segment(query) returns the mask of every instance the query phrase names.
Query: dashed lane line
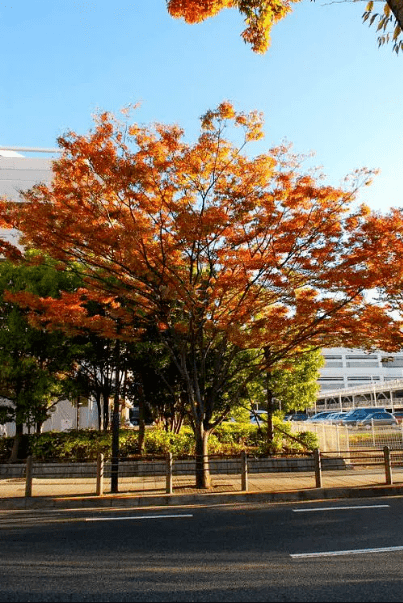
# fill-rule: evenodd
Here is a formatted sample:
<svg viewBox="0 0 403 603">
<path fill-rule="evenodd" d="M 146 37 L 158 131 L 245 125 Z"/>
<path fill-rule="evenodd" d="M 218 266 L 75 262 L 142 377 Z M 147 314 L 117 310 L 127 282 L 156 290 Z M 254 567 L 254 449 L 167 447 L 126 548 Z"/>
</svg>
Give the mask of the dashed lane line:
<svg viewBox="0 0 403 603">
<path fill-rule="evenodd" d="M 134 516 L 112 517 L 99 517 L 85 518 L 85 521 L 89 522 L 100 521 L 109 521 L 130 520 L 136 520 L 159 519 L 167 519 L 182 518 L 186 518 L 193 517 L 193 514 L 180 514 L 168 515 L 165 514 L 161 515 L 152 515 Z"/>
<path fill-rule="evenodd" d="M 387 504 L 381 504 L 377 505 L 372 505 L 348 506 L 316 507 L 310 508 L 294 509 L 291 510 L 296 513 L 299 512 L 311 512 L 322 511 L 345 510 L 358 510 L 367 509 L 384 508 L 388 508 L 391 506 Z"/>
<path fill-rule="evenodd" d="M 302 553 L 290 554 L 290 557 L 294 559 L 303 558 L 326 557 L 361 554 L 380 553 L 390 552 L 403 551 L 403 546 L 397 546 L 393 547 L 384 547 L 378 548 L 358 549 L 348 550 L 332 551 L 324 552 Z"/>
</svg>

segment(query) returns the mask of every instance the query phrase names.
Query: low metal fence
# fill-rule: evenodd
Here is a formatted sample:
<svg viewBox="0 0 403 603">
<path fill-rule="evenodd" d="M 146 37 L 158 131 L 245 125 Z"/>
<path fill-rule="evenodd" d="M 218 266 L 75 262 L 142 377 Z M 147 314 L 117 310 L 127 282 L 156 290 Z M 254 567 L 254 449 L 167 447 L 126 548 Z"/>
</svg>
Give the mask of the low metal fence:
<svg viewBox="0 0 403 603">
<path fill-rule="evenodd" d="M 369 448 L 356 450 L 352 449 L 344 451 L 337 451 L 322 453 L 322 459 L 327 458 L 339 458 L 341 454 L 345 463 L 345 468 L 343 472 L 334 472 L 331 477 L 332 486 L 337 487 L 349 485 L 354 486 L 389 485 L 403 483 L 403 449 L 391 449 L 386 445 L 382 449 L 376 448 Z M 327 486 L 329 481 L 324 473 L 324 485 Z"/>
<path fill-rule="evenodd" d="M 274 492 L 330 487 L 347 487 L 381 485 L 403 482 L 403 449 L 384 448 L 348 449 L 322 452 L 318 448 L 313 454 L 296 457 L 276 457 L 256 458 L 243 452 L 239 457 L 209 457 L 209 470 L 211 482 L 208 492 L 245 492 L 249 491 Z M 110 491 L 112 467 L 110 461 L 106 461 L 100 454 L 96 463 L 42 463 L 29 457 L 26 463 L 18 465 L 0 465 L 0 497 L 11 496 L 60 496 L 101 496 Z M 165 495 L 200 492 L 195 485 L 196 461 L 194 457 L 178 459 L 169 454 L 165 457 L 150 457 L 141 459 L 120 459 L 118 466 L 118 494 L 136 496 L 158 494 Z"/>
</svg>

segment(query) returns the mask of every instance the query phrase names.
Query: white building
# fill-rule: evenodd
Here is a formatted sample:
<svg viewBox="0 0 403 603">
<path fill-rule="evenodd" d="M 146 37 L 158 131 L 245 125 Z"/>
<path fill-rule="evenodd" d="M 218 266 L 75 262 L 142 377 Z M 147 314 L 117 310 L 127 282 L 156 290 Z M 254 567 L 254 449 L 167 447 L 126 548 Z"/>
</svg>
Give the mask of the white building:
<svg viewBox="0 0 403 603">
<path fill-rule="evenodd" d="M 36 184 L 43 182 L 49 183 L 51 179 L 51 163 L 53 158 L 60 152 L 59 149 L 50 149 L 27 147 L 4 147 L 0 149 L 0 194 L 12 200 L 20 200 L 19 190 L 27 190 Z M 31 155 L 32 156 L 23 155 L 22 151 Z"/>
<path fill-rule="evenodd" d="M 319 383 L 321 388 L 321 393 L 331 390 L 339 389 L 389 381 L 403 378 L 403 352 L 392 354 L 384 352 L 374 352 L 368 353 L 358 349 L 338 348 L 327 348 L 322 351 L 325 361 L 325 365 L 320 371 Z"/>
<path fill-rule="evenodd" d="M 325 365 L 320 371 L 321 375 L 319 381 L 321 388 L 316 400 L 315 411 L 328 410 L 348 410 L 361 406 L 382 407 L 390 412 L 403 411 L 403 352 L 393 354 L 382 352 L 369 353 L 358 349 L 338 348 L 327 348 L 322 351 L 325 361 Z"/>
<path fill-rule="evenodd" d="M 21 200 L 20 191 L 29 189 L 36 184 L 43 182 L 49 183 L 51 179 L 51 164 L 54 157 L 59 153 L 59 149 L 49 149 L 26 147 L 2 147 L 0 150 L 0 198 L 4 196 L 11 200 L 16 201 Z M 13 230 L 0 229 L 0 236 L 4 239 L 16 244 L 17 240 L 17 231 Z M 22 152 L 28 153 L 32 156 L 23 155 Z"/>
<path fill-rule="evenodd" d="M 78 429 L 97 428 L 98 424 L 98 416 L 97 407 L 94 401 L 90 399 L 77 407 L 77 404 L 73 405 L 69 400 L 62 400 L 56 404 L 49 417 L 44 423 L 42 427 L 42 432 L 53 431 L 66 431 L 72 429 Z M 0 426 L 0 436 L 14 437 L 15 433 L 15 422 L 11 422 Z M 24 433 L 28 433 L 28 429 L 24 425 Z M 36 431 L 33 425 L 31 432 Z"/>
<path fill-rule="evenodd" d="M 15 201 L 21 200 L 20 191 L 29 189 L 36 184 L 42 182 L 49 183 L 51 179 L 51 164 L 54 157 L 59 153 L 59 149 L 54 149 L 10 147 L 1 147 L 0 152 L 0 196 Z M 43 431 L 58 430 L 66 430 L 79 427 L 84 428 L 97 427 L 97 412 L 96 405 L 91 401 L 79 407 L 72 405 L 70 401 L 66 400 L 59 402 L 43 426 Z M 12 230 L 0 229 L 0 237 L 16 244 L 17 240 L 17 231 Z M 0 428 L 0 433 L 10 436 L 15 435 L 15 423 L 8 423 Z"/>
</svg>

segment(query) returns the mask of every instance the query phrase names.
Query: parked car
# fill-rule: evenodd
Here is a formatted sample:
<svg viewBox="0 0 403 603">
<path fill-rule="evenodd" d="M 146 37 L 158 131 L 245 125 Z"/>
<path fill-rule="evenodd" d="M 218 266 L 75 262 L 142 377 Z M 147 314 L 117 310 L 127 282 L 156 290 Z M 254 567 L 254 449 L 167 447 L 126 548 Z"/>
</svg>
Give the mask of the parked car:
<svg viewBox="0 0 403 603">
<path fill-rule="evenodd" d="M 357 422 L 362 420 L 366 418 L 367 416 L 372 414 L 376 412 L 386 412 L 386 408 L 379 408 L 377 409 L 373 407 L 361 407 L 352 410 L 346 413 L 341 422 L 342 425 L 349 426 L 353 427 L 357 425 Z"/>
<path fill-rule="evenodd" d="M 331 414 L 326 418 L 325 419 L 326 422 L 331 424 L 334 425 L 341 425 L 343 419 L 347 413 L 345 412 L 347 411 L 342 411 L 340 412 L 335 412 Z"/>
<path fill-rule="evenodd" d="M 129 409 L 129 424 L 132 426 L 138 426 L 140 421 L 140 416 L 139 407 L 134 407 Z M 145 424 L 148 425 L 152 425 L 154 422 L 152 418 L 148 412 L 146 412 L 145 420 Z"/>
<path fill-rule="evenodd" d="M 305 421 L 308 419 L 308 415 L 305 413 L 300 412 L 298 413 L 292 413 L 285 415 L 284 420 L 287 421 Z"/>
<path fill-rule="evenodd" d="M 324 421 L 329 422 L 331 422 L 332 418 L 336 415 L 338 414 L 335 412 L 331 412 L 331 413 L 327 415 L 324 419 Z"/>
<path fill-rule="evenodd" d="M 309 418 L 308 417 L 308 422 L 316 422 L 324 420 L 330 415 L 333 414 L 333 411 L 324 411 L 317 413 Z"/>
<path fill-rule="evenodd" d="M 357 427 L 371 429 L 372 425 L 377 426 L 387 426 L 391 425 L 394 426 L 398 424 L 396 419 L 393 414 L 385 411 L 383 412 L 375 412 L 366 416 L 365 418 L 357 422 Z"/>
</svg>

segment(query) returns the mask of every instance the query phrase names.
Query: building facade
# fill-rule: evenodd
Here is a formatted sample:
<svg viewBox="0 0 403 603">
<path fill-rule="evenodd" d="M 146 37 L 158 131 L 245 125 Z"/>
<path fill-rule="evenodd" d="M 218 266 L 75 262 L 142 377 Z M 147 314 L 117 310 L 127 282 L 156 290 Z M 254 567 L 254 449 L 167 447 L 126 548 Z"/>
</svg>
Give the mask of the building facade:
<svg viewBox="0 0 403 603">
<path fill-rule="evenodd" d="M 325 365 L 320 371 L 320 375 L 319 382 L 322 393 L 333 390 L 366 385 L 376 384 L 403 378 L 403 352 L 394 354 L 390 354 L 383 352 L 372 352 L 368 353 L 358 349 L 338 348 L 327 348 L 322 351 L 325 361 Z"/>
<path fill-rule="evenodd" d="M 317 396 L 314 412 L 329 410 L 346 411 L 362 406 L 384 408 L 390 412 L 403 411 L 403 352 L 392 354 L 381 352 L 367 352 L 358 349 L 338 348 L 327 348 L 322 351 L 325 361 L 325 366 L 321 369 L 319 378 L 320 390 Z"/>
<path fill-rule="evenodd" d="M 59 152 L 58 149 L 37 149 L 29 148 L 23 149 L 19 147 L 4 147 L 0 149 L 0 198 L 5 197 L 12 201 L 21 201 L 20 191 L 25 191 L 42 182 L 49 183 L 52 175 L 51 166 L 53 156 Z M 14 244 L 17 244 L 18 238 L 18 232 L 12 229 L 0 229 L 0 234 L 1 238 Z M 21 153 L 24 151 L 35 156 L 27 156 Z"/>
</svg>

